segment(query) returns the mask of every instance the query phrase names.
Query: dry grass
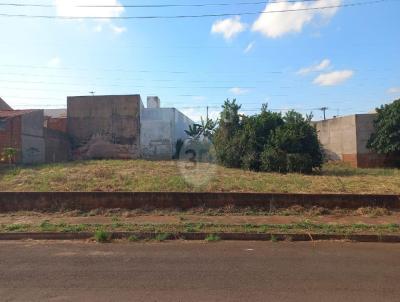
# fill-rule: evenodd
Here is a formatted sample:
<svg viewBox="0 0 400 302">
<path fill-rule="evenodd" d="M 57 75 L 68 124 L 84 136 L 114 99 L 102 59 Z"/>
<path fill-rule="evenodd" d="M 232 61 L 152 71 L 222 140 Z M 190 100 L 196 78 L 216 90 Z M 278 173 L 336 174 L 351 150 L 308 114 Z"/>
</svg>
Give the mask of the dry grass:
<svg viewBox="0 0 400 302">
<path fill-rule="evenodd" d="M 142 191 L 185 191 L 246 192 L 263 192 L 332 193 L 336 192 L 351 193 L 393 193 L 400 194 L 400 170 L 394 169 L 354 169 L 344 165 L 325 165 L 321 172 L 311 175 L 266 173 L 259 173 L 234 169 L 229 169 L 217 166 L 204 166 L 200 169 L 178 164 L 173 161 L 164 161 L 158 162 L 138 160 L 125 161 L 111 160 L 104 161 L 89 161 L 4 169 L 0 170 L 0 191 Z"/>
</svg>

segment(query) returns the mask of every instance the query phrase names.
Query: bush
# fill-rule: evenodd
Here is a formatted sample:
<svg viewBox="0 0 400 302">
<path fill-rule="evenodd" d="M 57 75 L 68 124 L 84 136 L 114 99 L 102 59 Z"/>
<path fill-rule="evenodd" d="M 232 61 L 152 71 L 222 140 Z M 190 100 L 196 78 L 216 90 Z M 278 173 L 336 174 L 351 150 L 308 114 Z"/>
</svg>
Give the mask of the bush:
<svg viewBox="0 0 400 302">
<path fill-rule="evenodd" d="M 110 234 L 105 231 L 101 230 L 97 230 L 99 231 L 96 231 L 94 237 L 97 242 L 102 243 L 108 242 L 110 239 Z"/>
<path fill-rule="evenodd" d="M 288 172 L 307 173 L 311 173 L 313 168 L 312 158 L 309 154 L 305 154 L 296 153 L 292 154 L 287 154 L 287 170 Z"/>
<path fill-rule="evenodd" d="M 287 156 L 285 152 L 281 150 L 272 148 L 266 148 L 261 155 L 261 168 L 263 171 L 270 172 L 278 172 L 283 173 L 287 172 Z"/>
<path fill-rule="evenodd" d="M 293 172 L 310 173 L 315 168 L 321 168 L 323 161 L 323 155 L 316 129 L 311 123 L 312 116 L 303 117 L 300 113 L 293 111 L 288 112 L 285 116 L 267 110 L 267 106 L 263 104 L 260 114 L 249 116 L 239 115 L 240 107 L 234 99 L 231 103 L 228 99 L 223 106 L 220 123 L 213 138 L 218 162 L 224 166 L 234 168 L 240 168 L 257 171 L 279 172 L 284 173 L 289 171 Z"/>
<path fill-rule="evenodd" d="M 393 103 L 382 106 L 376 109 L 378 115 L 376 120 L 374 121 L 375 133 L 372 134 L 367 145 L 367 147 L 380 154 L 389 155 L 393 155 L 395 156 L 400 154 L 400 99 L 393 101 Z"/>
</svg>

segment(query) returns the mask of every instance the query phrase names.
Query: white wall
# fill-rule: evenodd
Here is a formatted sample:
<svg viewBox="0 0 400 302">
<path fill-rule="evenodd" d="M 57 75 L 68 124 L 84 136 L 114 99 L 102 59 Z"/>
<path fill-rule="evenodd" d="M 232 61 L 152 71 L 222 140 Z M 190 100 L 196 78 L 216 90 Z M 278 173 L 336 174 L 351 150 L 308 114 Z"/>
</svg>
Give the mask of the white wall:
<svg viewBox="0 0 400 302">
<path fill-rule="evenodd" d="M 141 153 L 143 158 L 152 159 L 171 159 L 175 152 L 176 143 L 178 139 L 186 139 L 187 135 L 184 131 L 188 129 L 189 125 L 194 123 L 190 119 L 174 108 L 143 108 L 141 114 Z"/>
</svg>

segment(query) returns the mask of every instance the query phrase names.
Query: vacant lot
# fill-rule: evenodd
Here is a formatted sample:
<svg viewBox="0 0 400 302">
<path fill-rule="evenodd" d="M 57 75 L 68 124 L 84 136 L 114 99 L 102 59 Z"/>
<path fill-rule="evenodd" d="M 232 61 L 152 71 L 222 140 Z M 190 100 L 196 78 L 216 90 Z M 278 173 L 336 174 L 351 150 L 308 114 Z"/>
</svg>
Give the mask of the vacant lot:
<svg viewBox="0 0 400 302">
<path fill-rule="evenodd" d="M 172 161 L 157 162 L 138 160 L 123 161 L 111 160 L 95 161 L 76 162 L 28 167 L 4 168 L 0 169 L 0 191 L 143 191 L 183 191 L 246 192 L 280 192 L 313 193 L 391 193 L 400 194 L 400 171 L 396 169 L 354 169 L 344 165 L 325 165 L 321 171 L 311 175 L 264 173 L 259 173 L 234 169 L 229 169 L 217 166 L 204 165 L 196 167 Z"/>
</svg>

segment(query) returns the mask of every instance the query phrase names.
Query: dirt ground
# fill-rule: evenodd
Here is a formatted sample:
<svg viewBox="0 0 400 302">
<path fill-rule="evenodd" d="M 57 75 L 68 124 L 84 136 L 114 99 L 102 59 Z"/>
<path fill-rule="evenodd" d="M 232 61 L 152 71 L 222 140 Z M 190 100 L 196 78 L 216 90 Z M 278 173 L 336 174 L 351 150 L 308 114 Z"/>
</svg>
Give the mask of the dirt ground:
<svg viewBox="0 0 400 302">
<path fill-rule="evenodd" d="M 87 216 L 76 215 L 72 213 L 50 213 L 23 212 L 19 213 L 0 214 L 0 224 L 39 224 L 46 220 L 55 224 L 59 223 L 78 224 L 111 224 L 114 222 L 119 222 L 135 224 L 170 224 L 193 223 L 237 224 L 252 224 L 256 225 L 269 224 L 284 224 L 297 223 L 306 220 L 316 223 L 351 224 L 361 223 L 366 224 L 385 224 L 400 223 L 400 212 L 394 212 L 388 215 L 373 217 L 358 215 L 329 215 L 311 216 L 295 215 L 291 216 L 275 215 L 268 216 L 234 215 L 230 214 L 222 216 L 214 216 L 186 214 L 172 215 L 142 214 L 128 216 L 107 216 L 103 215 Z"/>
</svg>

